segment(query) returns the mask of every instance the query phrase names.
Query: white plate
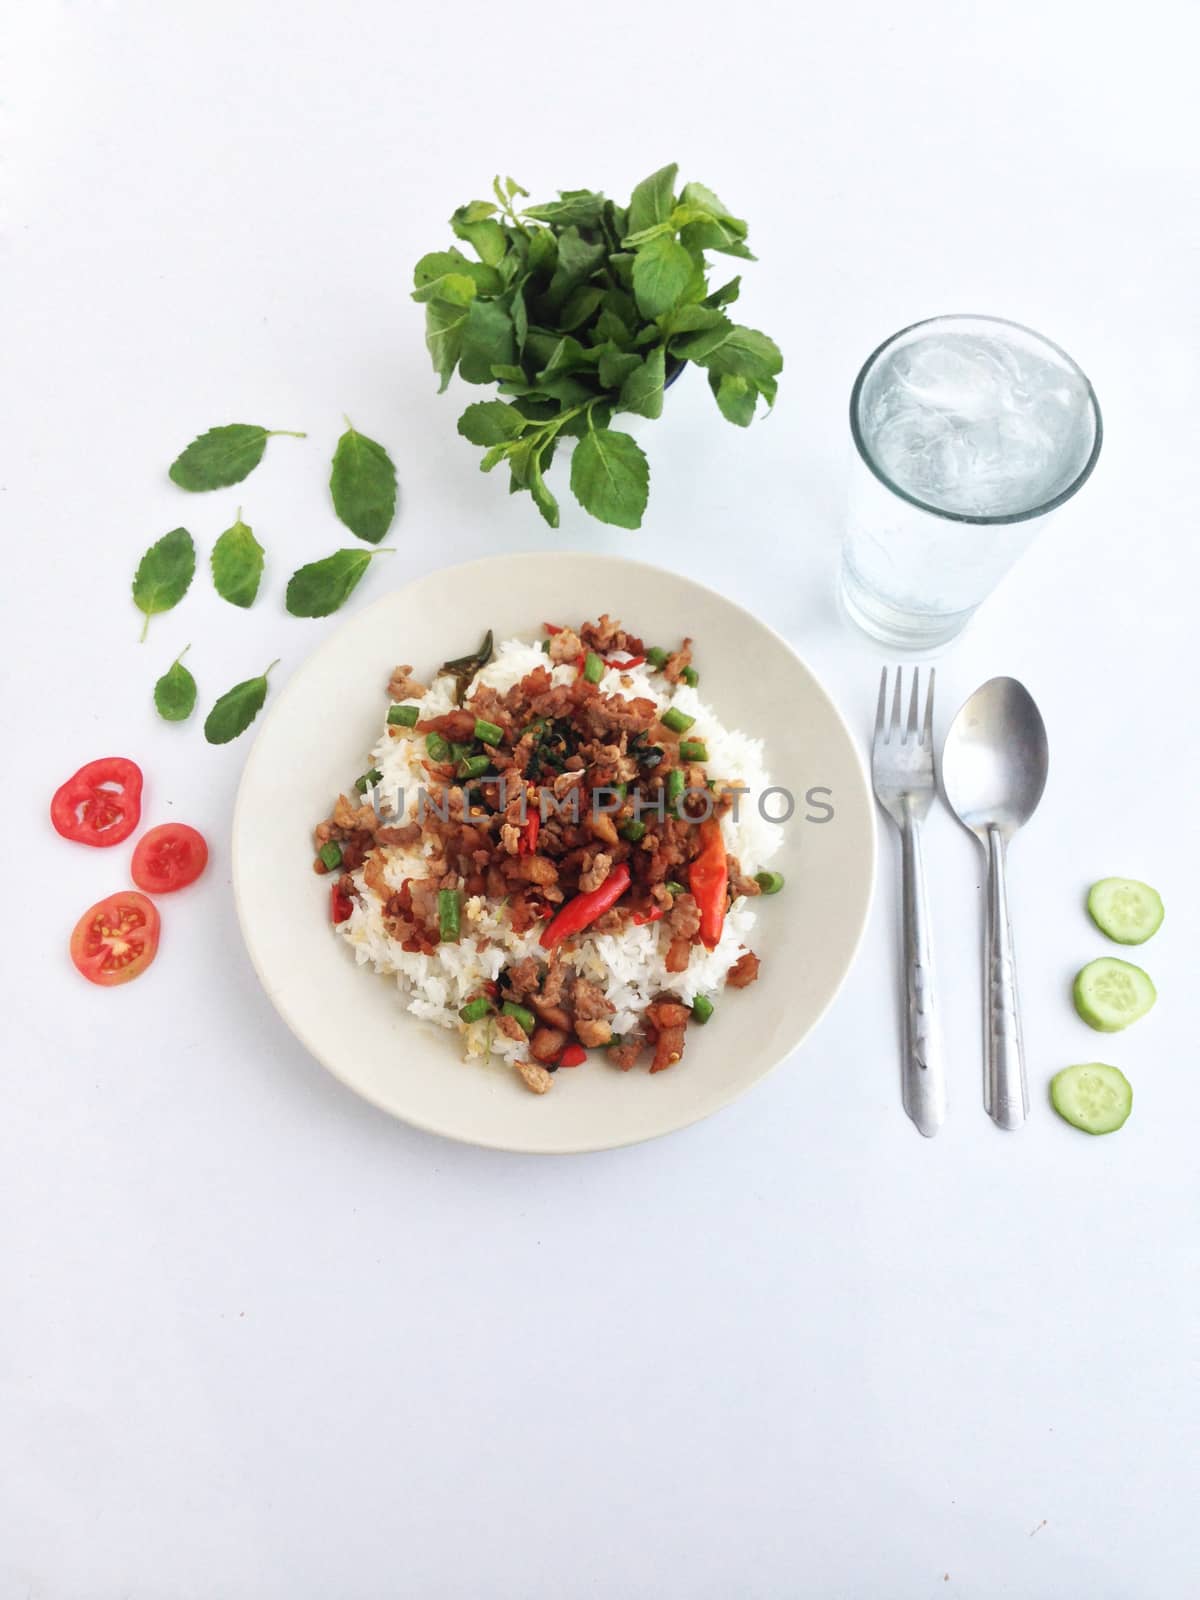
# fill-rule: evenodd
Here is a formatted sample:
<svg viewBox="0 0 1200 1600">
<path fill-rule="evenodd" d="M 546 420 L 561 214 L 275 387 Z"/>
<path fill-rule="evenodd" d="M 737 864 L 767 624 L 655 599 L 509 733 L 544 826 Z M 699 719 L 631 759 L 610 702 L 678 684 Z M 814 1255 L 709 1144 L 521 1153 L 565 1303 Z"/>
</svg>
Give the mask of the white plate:
<svg viewBox="0 0 1200 1600">
<path fill-rule="evenodd" d="M 523 1152 L 569 1153 L 626 1145 L 685 1127 L 733 1100 L 794 1050 L 829 1006 L 852 962 L 866 917 L 874 872 L 874 816 L 866 775 L 850 732 L 817 678 L 778 635 L 727 599 L 688 579 L 619 557 L 564 553 L 499 556 L 430 574 L 384 597 L 346 622 L 296 672 L 265 715 L 241 780 L 233 824 L 233 880 L 244 939 L 265 991 L 298 1040 L 343 1083 L 384 1110 L 420 1128 L 484 1146 Z M 403 660 L 427 677 L 445 657 L 471 649 L 489 626 L 497 637 L 536 637 L 544 620 L 578 623 L 605 610 L 652 643 L 693 636 L 702 692 L 725 724 L 764 738 L 771 780 L 796 795 L 796 811 L 773 865 L 787 877 L 784 892 L 761 900 L 753 943 L 763 962 L 759 982 L 742 992 L 725 991 L 709 1024 L 690 1028 L 683 1062 L 664 1073 L 620 1072 L 596 1054 L 584 1068 L 558 1073 L 549 1094 L 534 1097 L 507 1066 L 462 1062 L 456 1035 L 408 1015 L 393 982 L 359 966 L 328 924 L 329 883 L 312 872 L 311 830 L 363 766 L 382 724 L 389 671 Z M 807 791 L 831 790 L 832 821 L 805 822 Z"/>
</svg>

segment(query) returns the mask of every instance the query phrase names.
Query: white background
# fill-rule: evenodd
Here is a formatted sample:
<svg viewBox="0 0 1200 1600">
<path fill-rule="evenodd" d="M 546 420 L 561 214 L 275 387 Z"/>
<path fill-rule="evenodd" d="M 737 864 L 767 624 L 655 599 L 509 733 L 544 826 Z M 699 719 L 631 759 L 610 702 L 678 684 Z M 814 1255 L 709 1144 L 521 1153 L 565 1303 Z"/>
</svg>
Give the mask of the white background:
<svg viewBox="0 0 1200 1600">
<path fill-rule="evenodd" d="M 361 5 L 48 2 L 10 15 L 5 52 L 2 718 L 9 888 L 0 1156 L 0 1597 L 616 1596 L 1155 1597 L 1189 1592 L 1197 1571 L 1197 852 L 1196 139 L 1194 6 L 911 4 Z M 730 1111 L 666 1142 L 599 1157 L 537 1161 L 424 1138 L 357 1102 L 303 1054 L 258 990 L 235 929 L 226 850 L 231 802 L 247 743 L 218 750 L 153 716 L 149 685 L 185 643 L 205 700 L 281 655 L 278 684 L 331 627 L 282 614 L 285 574 L 343 542 L 324 485 L 343 411 L 392 449 L 404 489 L 393 544 L 352 605 L 413 574 L 488 551 L 564 547 L 634 552 L 719 586 L 788 635 L 866 735 L 881 655 L 839 621 L 831 594 L 846 457 L 845 398 L 860 358 L 900 324 L 944 310 L 992 310 L 1048 332 L 1081 360 L 1100 394 L 1108 436 L 1096 477 L 940 664 L 940 729 L 973 686 L 998 671 L 1021 676 L 1042 705 L 1053 745 L 1048 794 L 1011 862 L 1034 1113 L 1017 1136 L 994 1131 L 978 1102 L 977 849 L 943 811 L 928 836 L 952 1100 L 945 1132 L 924 1144 L 901 1114 L 896 1071 L 894 837 L 883 836 L 881 886 L 863 953 L 834 1009 L 795 1058 Z M 453 427 L 463 392 L 437 397 L 408 288 L 414 258 L 449 241 L 449 211 L 509 171 L 544 199 L 557 186 L 629 187 L 672 158 L 749 217 L 754 250 L 738 314 L 776 336 L 788 359 L 775 416 L 744 433 L 723 423 L 694 373 L 643 435 L 654 472 L 641 533 L 600 528 L 569 501 L 557 536 L 488 477 Z M 148 978 L 119 992 L 89 988 L 68 965 L 65 937 L 80 910 L 124 882 L 129 848 L 91 853 L 56 839 L 45 820 L 50 790 L 83 760 L 112 751 L 136 756 L 148 774 L 146 821 L 186 818 L 213 841 L 208 879 L 164 908 L 163 952 Z M 1160 885 L 1169 920 L 1143 957 L 1162 993 L 1156 1013 L 1124 1037 L 1100 1038 L 1073 1017 L 1069 976 L 1105 946 L 1080 909 L 1087 883 L 1116 872 Z M 143 547 L 182 521 L 207 548 L 241 503 L 269 553 L 264 595 L 249 614 L 222 605 L 204 582 L 139 645 L 128 580 Z M 195 432 L 233 419 L 297 429 L 239 489 L 190 500 L 164 470 Z M 1090 1141 L 1053 1117 L 1044 1090 L 1057 1067 L 1098 1056 L 1123 1066 L 1136 1086 L 1135 1113 L 1117 1138 Z"/>
</svg>

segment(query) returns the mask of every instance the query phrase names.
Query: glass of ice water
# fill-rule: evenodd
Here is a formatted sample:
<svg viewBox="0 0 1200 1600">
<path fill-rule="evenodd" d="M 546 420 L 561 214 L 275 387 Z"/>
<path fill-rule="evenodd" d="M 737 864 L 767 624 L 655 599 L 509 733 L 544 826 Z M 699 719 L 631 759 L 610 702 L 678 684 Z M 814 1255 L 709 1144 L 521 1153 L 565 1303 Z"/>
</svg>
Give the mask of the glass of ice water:
<svg viewBox="0 0 1200 1600">
<path fill-rule="evenodd" d="M 1062 349 L 1030 330 L 1000 318 L 952 314 L 914 324 L 888 339 L 867 359 L 853 387 L 850 408 L 854 452 L 841 577 L 842 598 L 850 617 L 872 636 L 900 648 L 929 649 L 953 639 L 1056 509 L 1073 496 L 1090 475 L 1101 448 L 1103 423 L 1088 377 Z"/>
</svg>

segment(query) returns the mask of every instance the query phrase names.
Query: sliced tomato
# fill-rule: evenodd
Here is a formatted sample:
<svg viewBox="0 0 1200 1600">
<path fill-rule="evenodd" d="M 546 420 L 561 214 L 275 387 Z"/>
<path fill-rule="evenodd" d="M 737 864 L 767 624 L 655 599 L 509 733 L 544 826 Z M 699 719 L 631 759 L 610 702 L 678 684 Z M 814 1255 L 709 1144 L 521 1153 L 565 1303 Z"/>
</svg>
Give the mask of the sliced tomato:
<svg viewBox="0 0 1200 1600">
<path fill-rule="evenodd" d="M 353 910 L 353 902 L 350 895 L 342 886 L 341 880 L 331 885 L 330 902 L 330 912 L 332 922 L 337 925 L 349 919 Z"/>
<path fill-rule="evenodd" d="M 86 979 L 101 986 L 112 986 L 125 983 L 139 976 L 154 960 L 159 943 L 160 918 L 156 907 L 145 895 L 132 890 L 123 890 L 96 903 L 79 919 L 71 936 L 70 953 L 74 964 Z"/>
<path fill-rule="evenodd" d="M 58 833 L 69 840 L 97 847 L 107 847 L 122 842 L 135 830 L 140 819 L 143 775 L 136 763 L 123 757 L 105 757 L 88 763 L 56 790 L 51 803 L 51 820 Z"/>
<path fill-rule="evenodd" d="M 192 827 L 177 823 L 167 823 L 152 828 L 137 842 L 131 862 L 131 875 L 137 887 L 151 894 L 164 894 L 183 888 L 195 881 L 204 870 L 208 859 L 208 847 L 202 835 Z"/>
</svg>

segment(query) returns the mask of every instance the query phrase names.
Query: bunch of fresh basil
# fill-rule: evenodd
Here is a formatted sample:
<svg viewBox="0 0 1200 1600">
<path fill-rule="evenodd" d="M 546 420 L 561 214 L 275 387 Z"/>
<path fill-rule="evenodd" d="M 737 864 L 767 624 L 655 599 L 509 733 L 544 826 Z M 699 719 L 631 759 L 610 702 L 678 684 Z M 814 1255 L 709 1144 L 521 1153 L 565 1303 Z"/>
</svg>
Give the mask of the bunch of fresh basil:
<svg viewBox="0 0 1200 1600">
<path fill-rule="evenodd" d="M 573 494 L 601 522 L 639 528 L 647 499 L 650 467 L 634 438 L 609 426 L 619 411 L 658 418 L 666 386 L 685 361 L 704 367 L 721 413 L 740 427 L 751 423 L 760 395 L 772 406 L 783 361 L 777 346 L 764 333 L 733 323 L 723 309 L 739 297 L 740 277 L 709 291 L 706 251 L 754 260 L 746 244 L 747 229 L 706 186 L 688 182 L 676 196 L 674 163 L 638 184 L 626 208 L 588 190 L 562 191 L 556 203 L 521 207 L 529 193 L 511 179 L 494 181 L 495 202 L 475 201 L 456 210 L 450 224 L 479 260 L 456 248 L 426 254 L 415 266 L 413 298 L 426 306 L 426 342 L 443 391 L 455 371 L 472 385 L 496 382 L 506 399 L 470 404 L 458 422 L 460 434 L 485 449 L 482 471 L 507 462 L 513 492 L 527 489 L 548 524 L 558 526 L 559 508 L 544 479 L 561 437 L 576 439 L 569 475 Z"/>
</svg>

